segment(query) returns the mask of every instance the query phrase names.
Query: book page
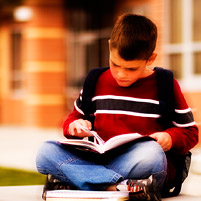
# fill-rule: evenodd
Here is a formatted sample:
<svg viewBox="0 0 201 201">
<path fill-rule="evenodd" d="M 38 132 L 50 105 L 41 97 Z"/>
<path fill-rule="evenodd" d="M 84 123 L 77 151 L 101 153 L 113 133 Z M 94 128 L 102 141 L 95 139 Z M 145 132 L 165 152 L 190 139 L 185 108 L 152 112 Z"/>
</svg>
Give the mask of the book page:
<svg viewBox="0 0 201 201">
<path fill-rule="evenodd" d="M 80 128 L 85 132 L 90 134 L 94 136 L 98 142 L 99 145 L 104 145 L 105 141 L 94 131 L 91 131 L 85 127 L 81 125 L 80 124 Z"/>
<path fill-rule="evenodd" d="M 82 150 L 87 150 L 87 149 L 96 151 L 97 152 L 101 152 L 100 145 L 95 143 L 88 140 L 82 139 L 65 139 L 67 140 L 62 140 L 58 142 L 65 145 L 69 145 L 76 146 L 82 148 L 84 149 Z"/>
<path fill-rule="evenodd" d="M 111 149 L 122 145 L 135 140 L 143 137 L 145 137 L 140 134 L 136 133 L 131 133 L 127 134 L 124 134 L 116 136 L 111 138 L 107 141 L 105 142 L 104 146 L 104 150 L 106 151 Z"/>
<path fill-rule="evenodd" d="M 86 128 L 87 127 L 80 126 L 80 128 L 84 131 L 93 135 L 97 139 L 99 146 L 100 144 L 99 150 L 100 148 L 100 153 L 104 153 L 104 152 L 113 148 L 115 148 L 126 143 L 134 140 L 143 137 L 141 134 L 137 133 L 133 133 L 123 134 L 116 136 L 115 136 L 111 138 L 107 141 L 105 142 L 95 131 L 91 131 Z"/>
<path fill-rule="evenodd" d="M 46 197 L 49 198 L 65 198 L 84 199 L 88 199 L 92 200 L 97 199 L 106 199 L 123 198 L 128 198 L 129 192 L 127 191 L 91 191 L 73 190 L 54 190 L 52 191 L 47 191 L 47 193 Z"/>
<path fill-rule="evenodd" d="M 105 152 L 122 145 L 128 143 L 137 139 L 143 138 L 147 139 L 145 138 L 153 139 L 148 136 L 144 136 L 138 133 L 134 133 L 122 134 L 115 136 L 111 138 L 107 141 L 105 142 L 95 131 L 91 131 L 87 129 L 87 128 L 80 125 L 80 127 L 83 131 L 88 133 L 94 137 L 96 139 L 95 142 L 89 141 L 84 138 L 82 139 L 68 139 L 61 141 L 60 142 L 60 143 L 68 145 L 76 146 L 74 147 L 85 151 L 90 151 L 97 152 L 101 154 L 105 153 Z"/>
</svg>

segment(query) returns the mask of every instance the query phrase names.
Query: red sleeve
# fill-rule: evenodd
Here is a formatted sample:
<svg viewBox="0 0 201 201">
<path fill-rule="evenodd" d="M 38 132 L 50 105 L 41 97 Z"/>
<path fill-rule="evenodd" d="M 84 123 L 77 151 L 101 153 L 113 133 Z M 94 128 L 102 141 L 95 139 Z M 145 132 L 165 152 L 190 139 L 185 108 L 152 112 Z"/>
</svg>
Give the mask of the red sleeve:
<svg viewBox="0 0 201 201">
<path fill-rule="evenodd" d="M 67 118 L 64 122 L 63 127 L 63 135 L 68 138 L 69 138 L 73 137 L 71 135 L 70 136 L 68 131 L 69 125 L 70 123 L 78 119 L 83 119 L 84 117 L 84 115 L 78 112 L 75 107 L 74 107 L 73 111 L 69 114 Z"/>
<path fill-rule="evenodd" d="M 176 153 L 183 155 L 184 155 L 192 148 L 197 144 L 198 140 L 198 130 L 197 126 L 190 126 L 192 127 L 183 128 L 179 128 L 175 127 L 171 128 L 166 131 L 167 132 L 171 135 L 173 144 L 172 149 L 176 151 Z"/>
<path fill-rule="evenodd" d="M 79 119 L 83 119 L 84 117 L 84 113 L 81 109 L 82 97 L 82 89 L 80 92 L 79 98 L 78 96 L 77 100 L 75 100 L 74 104 L 74 108 L 73 110 L 68 116 L 63 125 L 63 135 L 68 138 L 72 138 L 72 137 L 69 133 L 69 131 L 68 133 L 70 123 L 71 123 L 76 120 Z"/>
<path fill-rule="evenodd" d="M 178 82 L 174 79 L 174 89 L 175 109 L 175 113 L 173 123 L 174 127 L 167 129 L 166 132 L 170 134 L 172 138 L 172 149 L 173 149 L 179 154 L 185 154 L 198 143 L 198 128 L 195 123 L 191 109 L 188 106 L 179 86 Z"/>
</svg>

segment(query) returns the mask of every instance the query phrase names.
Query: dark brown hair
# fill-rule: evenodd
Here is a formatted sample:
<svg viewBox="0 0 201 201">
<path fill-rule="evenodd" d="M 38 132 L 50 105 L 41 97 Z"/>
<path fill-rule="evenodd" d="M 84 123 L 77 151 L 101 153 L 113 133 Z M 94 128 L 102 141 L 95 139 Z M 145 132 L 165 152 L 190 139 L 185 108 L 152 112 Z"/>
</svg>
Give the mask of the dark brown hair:
<svg viewBox="0 0 201 201">
<path fill-rule="evenodd" d="M 154 50 L 156 45 L 157 35 L 157 28 L 155 24 L 149 19 L 144 16 L 127 13 L 128 14 L 121 15 L 117 20 L 112 31 L 110 39 L 110 48 L 116 48 L 121 58 L 128 61 L 131 60 L 139 59 L 146 60 L 151 56 Z"/>
</svg>

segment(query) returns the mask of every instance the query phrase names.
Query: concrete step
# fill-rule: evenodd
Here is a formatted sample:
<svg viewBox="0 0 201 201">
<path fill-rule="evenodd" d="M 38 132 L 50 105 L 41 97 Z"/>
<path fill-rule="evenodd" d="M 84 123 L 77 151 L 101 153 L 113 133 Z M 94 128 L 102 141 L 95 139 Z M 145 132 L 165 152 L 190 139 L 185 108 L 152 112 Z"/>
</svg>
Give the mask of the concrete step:
<svg viewBox="0 0 201 201">
<path fill-rule="evenodd" d="M 4 187 L 0 187 L 0 201 L 42 201 L 42 198 L 41 198 L 43 186 L 37 185 L 35 186 L 14 186 Z"/>
<path fill-rule="evenodd" d="M 42 193 L 43 186 L 38 185 L 35 186 L 18 186 L 4 187 L 0 187 L 0 201 L 42 201 L 41 195 Z M 162 199 L 162 201 L 201 201 L 201 196 L 194 196 L 182 194 L 176 197 Z"/>
</svg>

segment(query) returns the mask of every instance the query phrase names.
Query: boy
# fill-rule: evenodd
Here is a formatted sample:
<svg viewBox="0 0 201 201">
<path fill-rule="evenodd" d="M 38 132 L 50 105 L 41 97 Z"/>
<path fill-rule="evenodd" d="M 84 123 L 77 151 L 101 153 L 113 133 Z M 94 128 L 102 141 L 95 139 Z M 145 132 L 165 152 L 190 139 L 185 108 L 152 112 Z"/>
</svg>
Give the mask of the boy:
<svg viewBox="0 0 201 201">
<path fill-rule="evenodd" d="M 171 120 L 172 124 L 167 129 L 159 120 L 160 118 L 157 79 L 155 70 L 148 68 L 154 61 L 157 55 L 154 51 L 157 37 L 157 29 L 154 23 L 146 17 L 132 14 L 125 14 L 119 17 L 114 27 L 109 41 L 110 59 L 110 68 L 104 71 L 99 77 L 96 84 L 95 92 L 91 101 L 96 106 L 93 113 L 94 121 L 89 121 L 86 116 L 82 108 L 82 92 L 76 101 L 74 109 L 64 123 L 63 127 L 64 135 L 68 138 L 82 138 L 88 136 L 79 126 L 84 126 L 90 130 L 93 128 L 105 141 L 114 136 L 129 133 L 138 133 L 151 136 L 154 140 L 142 141 L 128 144 L 102 155 L 97 155 L 93 153 L 79 151 L 60 144 L 56 142 L 46 142 L 39 152 L 37 159 L 37 164 L 38 172 L 51 175 L 44 189 L 56 189 L 55 184 L 62 185 L 83 190 L 129 190 L 134 199 L 141 200 L 161 200 L 161 194 L 165 189 L 170 187 L 175 176 L 175 164 L 173 158 L 177 155 L 184 155 L 198 142 L 198 130 L 193 118 L 191 111 L 186 102 L 180 90 L 178 83 L 174 79 L 174 118 Z"/>
</svg>

